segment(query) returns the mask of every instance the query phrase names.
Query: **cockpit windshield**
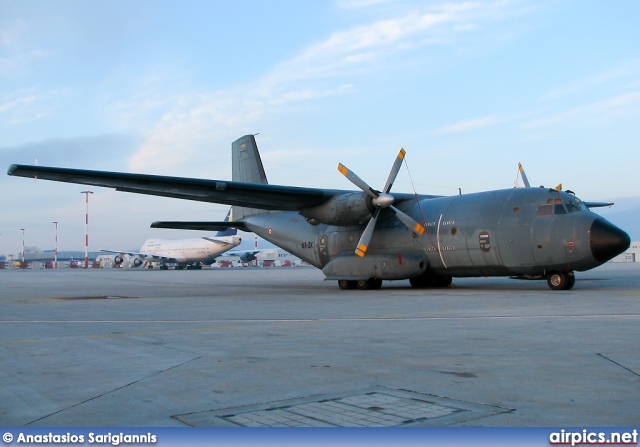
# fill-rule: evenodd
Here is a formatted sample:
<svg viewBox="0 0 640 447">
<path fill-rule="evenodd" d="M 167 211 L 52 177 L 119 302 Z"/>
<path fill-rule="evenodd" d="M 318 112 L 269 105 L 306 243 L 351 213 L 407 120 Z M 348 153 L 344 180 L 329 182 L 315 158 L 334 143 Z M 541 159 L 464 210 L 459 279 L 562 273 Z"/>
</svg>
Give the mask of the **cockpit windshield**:
<svg viewBox="0 0 640 447">
<path fill-rule="evenodd" d="M 571 213 L 572 213 L 580 211 L 587 211 L 588 209 L 584 203 L 579 198 L 575 197 L 571 198 L 573 199 L 568 200 L 565 204 L 570 214 Z"/>
<path fill-rule="evenodd" d="M 559 198 L 553 199 L 548 199 L 546 204 L 538 206 L 536 214 L 538 216 L 547 216 L 569 214 L 589 210 L 581 200 L 576 197 L 573 197 L 564 201 Z"/>
</svg>

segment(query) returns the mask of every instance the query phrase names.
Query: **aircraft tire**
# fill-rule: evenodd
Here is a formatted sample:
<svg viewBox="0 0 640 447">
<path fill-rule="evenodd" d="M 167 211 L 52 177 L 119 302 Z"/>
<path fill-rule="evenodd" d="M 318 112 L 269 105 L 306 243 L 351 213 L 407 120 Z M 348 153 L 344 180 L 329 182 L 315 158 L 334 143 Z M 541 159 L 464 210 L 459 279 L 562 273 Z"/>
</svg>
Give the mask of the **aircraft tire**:
<svg viewBox="0 0 640 447">
<path fill-rule="evenodd" d="M 409 280 L 412 287 L 417 288 L 427 288 L 431 287 L 440 288 L 447 287 L 452 284 L 452 276 L 438 276 L 438 277 L 422 275 L 423 276 L 414 277 Z"/>
<path fill-rule="evenodd" d="M 382 280 L 380 279 L 374 278 L 370 278 L 366 280 L 360 280 L 356 281 L 356 288 L 360 290 L 375 290 L 380 289 L 382 285 Z"/>
<path fill-rule="evenodd" d="M 417 277 L 411 278 L 409 280 L 412 287 L 417 288 L 425 288 L 429 287 L 430 283 L 430 282 L 426 276 L 422 275 Z"/>
<path fill-rule="evenodd" d="M 575 284 L 576 278 L 575 280 L 575 276 L 573 272 L 569 272 L 568 277 L 569 275 L 569 284 L 567 290 L 568 290 L 572 289 Z"/>
<path fill-rule="evenodd" d="M 338 280 L 338 285 L 341 290 L 351 290 L 356 288 L 356 281 L 348 280 Z"/>
<path fill-rule="evenodd" d="M 569 290 L 574 286 L 575 282 L 575 277 L 572 271 L 567 273 L 563 272 L 552 272 L 547 275 L 547 280 L 549 287 L 553 290 Z"/>
<path fill-rule="evenodd" d="M 440 277 L 433 279 L 431 284 L 433 288 L 434 287 L 440 288 L 447 287 L 452 284 L 452 277 L 450 276 L 446 276 L 444 277 Z"/>
</svg>

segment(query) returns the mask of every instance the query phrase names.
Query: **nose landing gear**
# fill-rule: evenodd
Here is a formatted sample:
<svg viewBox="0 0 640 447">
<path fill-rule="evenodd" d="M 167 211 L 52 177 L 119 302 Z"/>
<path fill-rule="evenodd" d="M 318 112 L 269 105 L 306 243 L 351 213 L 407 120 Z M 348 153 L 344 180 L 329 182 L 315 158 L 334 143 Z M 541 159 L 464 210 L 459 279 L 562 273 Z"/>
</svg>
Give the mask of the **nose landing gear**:
<svg viewBox="0 0 640 447">
<path fill-rule="evenodd" d="M 574 272 L 551 272 L 546 275 L 548 286 L 553 290 L 570 290 L 575 284 L 575 277 Z"/>
</svg>

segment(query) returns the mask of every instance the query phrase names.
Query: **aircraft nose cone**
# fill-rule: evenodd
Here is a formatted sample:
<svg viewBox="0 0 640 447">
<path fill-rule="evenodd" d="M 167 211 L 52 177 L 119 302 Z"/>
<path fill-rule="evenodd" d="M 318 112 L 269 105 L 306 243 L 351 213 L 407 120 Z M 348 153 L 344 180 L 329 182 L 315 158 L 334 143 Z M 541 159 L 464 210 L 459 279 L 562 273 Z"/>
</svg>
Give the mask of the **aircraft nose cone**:
<svg viewBox="0 0 640 447">
<path fill-rule="evenodd" d="M 630 246 L 630 238 L 628 234 L 614 225 L 602 218 L 597 218 L 592 224 L 590 234 L 590 243 L 592 254 L 597 261 L 603 263 L 624 252 Z"/>
</svg>

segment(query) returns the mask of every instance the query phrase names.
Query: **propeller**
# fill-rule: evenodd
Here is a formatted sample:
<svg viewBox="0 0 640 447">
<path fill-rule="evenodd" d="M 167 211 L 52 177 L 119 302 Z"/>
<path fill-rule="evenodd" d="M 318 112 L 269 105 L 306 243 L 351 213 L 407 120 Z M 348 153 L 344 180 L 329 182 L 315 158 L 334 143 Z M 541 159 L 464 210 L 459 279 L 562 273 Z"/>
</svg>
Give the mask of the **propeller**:
<svg viewBox="0 0 640 447">
<path fill-rule="evenodd" d="M 338 165 L 338 170 L 350 181 L 362 190 L 372 198 L 372 202 L 375 207 L 374 211 L 359 241 L 355 253 L 362 258 L 365 254 L 374 232 L 378 217 L 382 209 L 388 208 L 393 212 L 400 221 L 416 234 L 420 235 L 424 233 L 425 227 L 403 212 L 393 206 L 394 201 L 394 197 L 389 193 L 397 175 L 400 169 L 406 153 L 405 149 L 401 149 L 393 165 L 390 173 L 382 192 L 377 191 L 372 188 L 352 171 L 341 164 Z"/>
</svg>

